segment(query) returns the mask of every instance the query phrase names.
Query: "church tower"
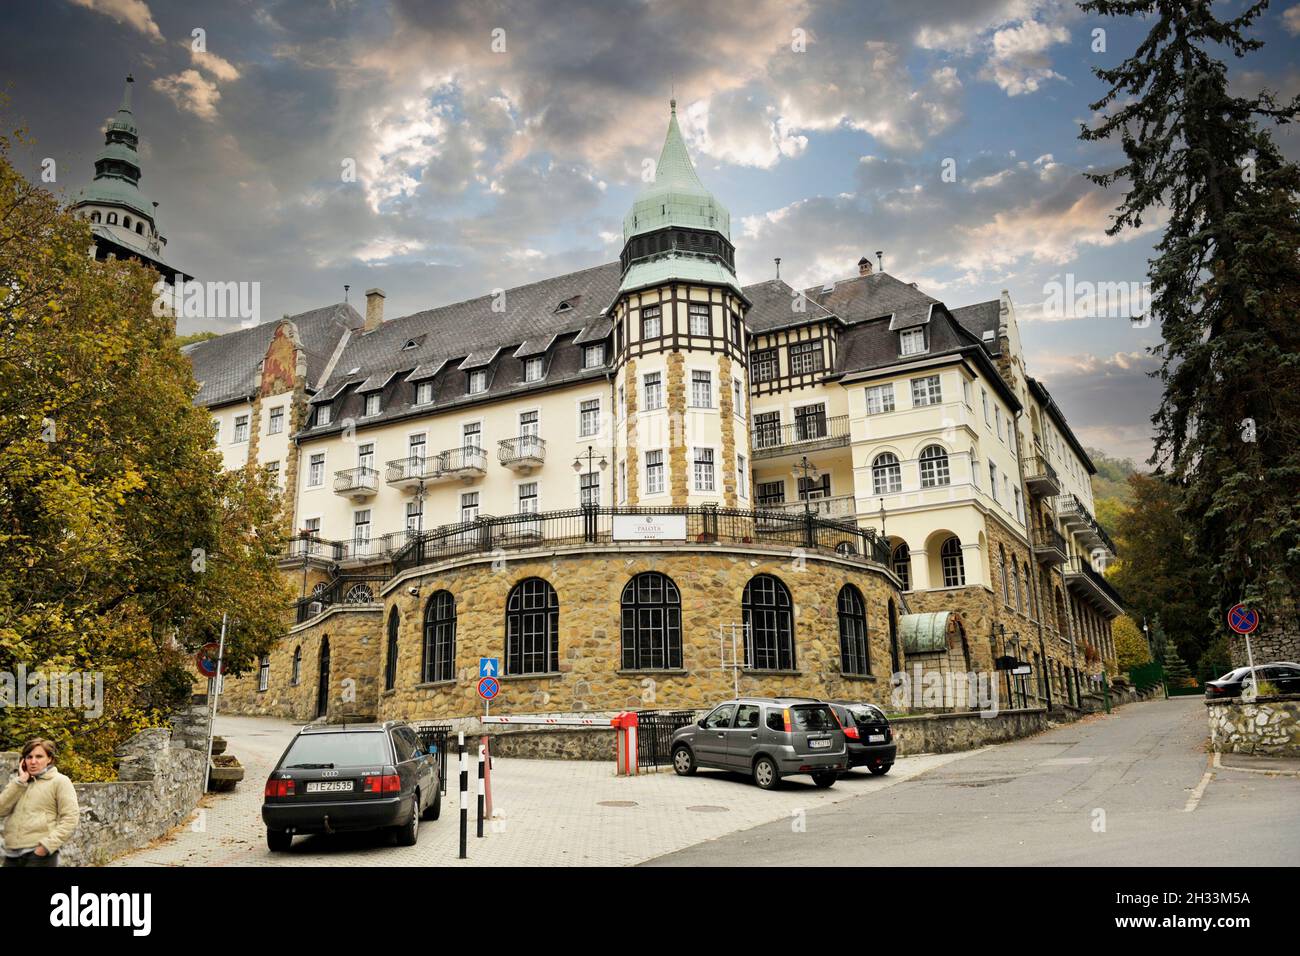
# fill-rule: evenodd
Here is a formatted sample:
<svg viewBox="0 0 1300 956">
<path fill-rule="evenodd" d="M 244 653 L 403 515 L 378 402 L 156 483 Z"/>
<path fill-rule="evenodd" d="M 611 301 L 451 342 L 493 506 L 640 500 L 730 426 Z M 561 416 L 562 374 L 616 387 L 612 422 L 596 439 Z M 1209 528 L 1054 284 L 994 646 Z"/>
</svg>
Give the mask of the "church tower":
<svg viewBox="0 0 1300 956">
<path fill-rule="evenodd" d="M 157 202 L 149 202 L 138 186 L 142 175 L 138 153 L 139 137 L 132 110 L 131 93 L 134 79 L 128 74 L 121 105 L 105 130 L 105 143 L 95 160 L 95 174 L 92 182 L 79 193 L 71 207 L 76 216 L 90 221 L 94 238 L 94 257 L 101 260 L 114 256 L 118 258 L 133 258 L 153 267 L 171 284 L 185 275 L 162 258 L 166 240 L 157 228 Z"/>
<path fill-rule="evenodd" d="M 666 138 L 657 165 L 655 179 L 643 188 L 624 220 L 621 286 L 610 313 L 613 324 L 618 395 L 624 411 L 615 438 L 627 505 L 713 505 L 751 509 L 747 352 L 743 316 L 750 304 L 736 280 L 728 210 L 700 182 L 682 139 L 673 99 Z"/>
</svg>

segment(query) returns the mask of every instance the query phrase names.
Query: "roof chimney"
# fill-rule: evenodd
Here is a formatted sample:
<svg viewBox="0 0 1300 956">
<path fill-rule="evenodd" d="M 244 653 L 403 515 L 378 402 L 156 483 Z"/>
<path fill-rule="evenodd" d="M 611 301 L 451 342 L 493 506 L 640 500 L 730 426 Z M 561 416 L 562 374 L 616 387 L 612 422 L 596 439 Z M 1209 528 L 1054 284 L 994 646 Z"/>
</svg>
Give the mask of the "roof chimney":
<svg viewBox="0 0 1300 956">
<path fill-rule="evenodd" d="M 379 287 L 366 290 L 366 298 L 367 302 L 365 323 L 363 328 L 363 332 L 370 332 L 377 328 L 383 321 L 383 317 L 385 293 Z"/>
<path fill-rule="evenodd" d="M 882 273 L 884 272 L 883 265 L 883 251 L 877 250 L 876 254 L 878 261 L 878 270 Z"/>
<path fill-rule="evenodd" d="M 864 256 L 858 262 L 859 275 L 862 276 L 870 275 L 872 273 L 873 269 L 870 259 Z"/>
</svg>

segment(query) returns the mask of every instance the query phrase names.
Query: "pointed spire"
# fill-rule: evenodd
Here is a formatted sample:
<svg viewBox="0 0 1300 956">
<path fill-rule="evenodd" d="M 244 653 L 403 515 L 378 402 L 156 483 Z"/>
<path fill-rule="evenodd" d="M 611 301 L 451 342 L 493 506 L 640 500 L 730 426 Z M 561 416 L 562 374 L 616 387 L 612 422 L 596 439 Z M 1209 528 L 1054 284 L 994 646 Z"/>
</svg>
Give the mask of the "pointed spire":
<svg viewBox="0 0 1300 956">
<path fill-rule="evenodd" d="M 707 194 L 707 191 L 698 177 L 683 139 L 677 119 L 675 97 L 670 102 L 670 119 L 664 144 L 657 164 L 655 181 L 647 191 L 666 189 L 682 190 Z"/>
<path fill-rule="evenodd" d="M 131 101 L 131 95 L 132 87 L 134 82 L 133 75 L 129 73 L 126 78 L 122 101 L 118 111 L 119 113 L 124 112 L 128 114 L 132 112 Z"/>
</svg>

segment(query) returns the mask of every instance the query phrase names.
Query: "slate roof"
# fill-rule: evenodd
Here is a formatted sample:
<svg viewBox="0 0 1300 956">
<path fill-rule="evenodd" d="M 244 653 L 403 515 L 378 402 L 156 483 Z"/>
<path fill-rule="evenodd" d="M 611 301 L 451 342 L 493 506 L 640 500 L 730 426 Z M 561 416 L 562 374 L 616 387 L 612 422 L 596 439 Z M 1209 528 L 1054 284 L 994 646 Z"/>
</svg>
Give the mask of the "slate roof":
<svg viewBox="0 0 1300 956">
<path fill-rule="evenodd" d="M 979 340 L 993 356 L 1000 355 L 1000 348 L 996 334 L 999 324 L 1001 312 L 1001 300 L 996 299 L 951 310 L 953 317 Z M 988 331 L 994 332 L 992 338 L 986 341 L 983 334 Z"/>
<path fill-rule="evenodd" d="M 259 367 L 282 318 L 247 329 L 241 329 L 186 347 L 185 352 L 191 359 L 195 378 L 201 385 L 194 402 L 205 407 L 214 407 L 245 399 L 254 394 L 259 386 Z M 288 317 L 296 326 L 307 360 L 307 386 L 309 390 L 318 388 L 327 365 L 341 338 L 348 330 L 361 327 L 365 320 L 348 304 L 338 303 Z"/>
</svg>

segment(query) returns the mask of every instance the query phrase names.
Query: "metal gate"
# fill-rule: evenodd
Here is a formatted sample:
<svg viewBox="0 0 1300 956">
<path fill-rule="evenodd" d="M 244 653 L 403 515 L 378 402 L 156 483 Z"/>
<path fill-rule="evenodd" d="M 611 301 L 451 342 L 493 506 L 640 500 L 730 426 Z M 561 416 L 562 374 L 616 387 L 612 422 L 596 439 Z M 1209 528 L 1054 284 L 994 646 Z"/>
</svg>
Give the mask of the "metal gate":
<svg viewBox="0 0 1300 956">
<path fill-rule="evenodd" d="M 695 722 L 695 711 L 637 711 L 637 762 L 638 768 L 658 768 L 671 766 L 671 743 L 676 730 Z"/>
<path fill-rule="evenodd" d="M 451 724 L 433 724 L 415 728 L 423 750 L 436 753 L 438 764 L 441 792 L 446 795 L 448 785 L 446 772 L 448 744 L 451 733 Z"/>
</svg>

